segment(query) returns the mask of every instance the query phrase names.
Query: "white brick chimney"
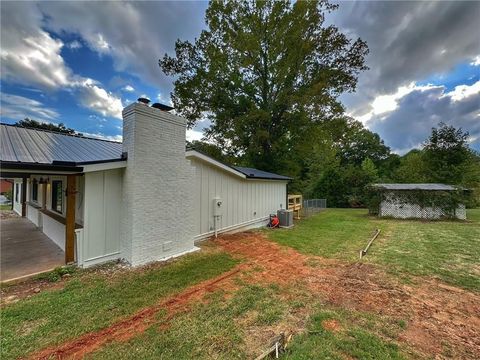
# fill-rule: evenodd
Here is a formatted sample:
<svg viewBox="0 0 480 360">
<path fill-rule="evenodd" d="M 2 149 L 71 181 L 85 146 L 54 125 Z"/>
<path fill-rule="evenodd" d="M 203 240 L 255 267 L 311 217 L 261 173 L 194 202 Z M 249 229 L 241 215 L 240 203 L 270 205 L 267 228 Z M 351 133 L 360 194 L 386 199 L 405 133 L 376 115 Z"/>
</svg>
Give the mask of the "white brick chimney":
<svg viewBox="0 0 480 360">
<path fill-rule="evenodd" d="M 185 119 L 141 103 L 134 103 L 123 109 L 123 151 L 129 154 L 123 180 L 123 203 L 121 241 L 123 257 L 134 266 L 178 255 L 195 250 L 194 242 L 193 181 L 195 174 L 194 169 L 185 157 L 186 123 Z"/>
</svg>

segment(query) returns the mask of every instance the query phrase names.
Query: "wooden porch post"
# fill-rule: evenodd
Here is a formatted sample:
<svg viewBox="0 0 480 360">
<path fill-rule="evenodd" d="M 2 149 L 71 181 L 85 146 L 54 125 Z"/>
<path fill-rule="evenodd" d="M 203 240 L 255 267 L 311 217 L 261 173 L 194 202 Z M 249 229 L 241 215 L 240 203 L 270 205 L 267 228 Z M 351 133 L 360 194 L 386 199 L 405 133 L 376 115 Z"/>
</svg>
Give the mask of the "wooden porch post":
<svg viewBox="0 0 480 360">
<path fill-rule="evenodd" d="M 27 183 L 27 179 L 28 178 L 24 177 L 22 179 L 22 190 L 21 195 L 22 213 L 22 217 L 25 217 L 26 215 L 26 201 Z"/>
<path fill-rule="evenodd" d="M 75 215 L 76 179 L 75 175 L 67 175 L 67 187 L 66 191 L 67 195 L 66 207 L 65 244 L 65 260 L 66 264 L 73 262 L 75 261 L 74 254 L 75 232 Z"/>
</svg>

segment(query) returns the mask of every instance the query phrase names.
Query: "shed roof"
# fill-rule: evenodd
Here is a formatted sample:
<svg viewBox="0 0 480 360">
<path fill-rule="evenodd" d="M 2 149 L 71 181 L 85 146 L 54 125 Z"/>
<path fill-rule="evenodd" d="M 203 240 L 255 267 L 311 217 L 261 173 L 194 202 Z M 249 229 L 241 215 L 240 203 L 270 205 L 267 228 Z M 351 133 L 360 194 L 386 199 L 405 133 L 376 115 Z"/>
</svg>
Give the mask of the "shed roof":
<svg viewBox="0 0 480 360">
<path fill-rule="evenodd" d="M 84 164 L 124 160 L 122 157 L 122 143 L 65 134 L 45 130 L 25 128 L 6 124 L 0 124 L 0 142 L 1 146 L 0 159 L 2 163 L 46 164 L 65 163 L 70 163 L 78 165 Z"/>
<path fill-rule="evenodd" d="M 387 184 L 383 183 L 373 184 L 374 187 L 380 188 L 388 190 L 416 190 L 439 191 L 454 191 L 459 189 L 454 186 L 444 184 L 434 183 L 391 183 Z"/>
</svg>

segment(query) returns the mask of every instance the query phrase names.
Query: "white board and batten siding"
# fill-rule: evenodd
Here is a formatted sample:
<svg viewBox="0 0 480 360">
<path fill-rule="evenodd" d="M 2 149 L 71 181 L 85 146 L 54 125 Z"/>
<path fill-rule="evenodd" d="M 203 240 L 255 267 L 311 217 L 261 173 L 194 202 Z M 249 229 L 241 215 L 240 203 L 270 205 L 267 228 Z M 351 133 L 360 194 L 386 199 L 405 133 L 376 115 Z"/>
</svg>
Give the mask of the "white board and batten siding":
<svg viewBox="0 0 480 360">
<path fill-rule="evenodd" d="M 222 202 L 221 216 L 217 219 L 217 233 L 244 230 L 251 228 L 266 225 L 270 214 L 276 214 L 277 210 L 286 206 L 286 187 L 287 181 L 252 179 L 243 178 L 229 171 L 196 158 L 190 157 L 191 164 L 195 169 L 195 183 L 191 185 L 195 187 L 195 242 L 213 235 L 215 231 L 214 204 L 214 199 L 219 198 Z"/>
<path fill-rule="evenodd" d="M 120 223 L 122 207 L 122 183 L 123 169 L 113 169 L 113 170 L 89 172 L 84 174 L 85 180 L 84 215 L 84 228 L 82 232 L 77 232 L 77 238 L 82 237 L 78 251 L 79 262 L 82 266 L 87 267 L 99 263 L 120 258 L 121 249 L 120 246 Z"/>
</svg>

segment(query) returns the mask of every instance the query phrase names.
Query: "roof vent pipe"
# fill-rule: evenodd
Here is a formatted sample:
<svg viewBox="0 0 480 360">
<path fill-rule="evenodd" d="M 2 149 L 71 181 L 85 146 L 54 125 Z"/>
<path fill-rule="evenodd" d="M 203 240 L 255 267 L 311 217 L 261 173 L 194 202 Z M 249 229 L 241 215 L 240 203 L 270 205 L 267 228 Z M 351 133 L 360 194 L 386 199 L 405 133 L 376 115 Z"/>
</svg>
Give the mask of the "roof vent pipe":
<svg viewBox="0 0 480 360">
<path fill-rule="evenodd" d="M 155 103 L 151 105 L 151 107 L 164 111 L 170 111 L 174 109 L 173 107 L 163 104 L 159 103 Z"/>
<path fill-rule="evenodd" d="M 143 104 L 148 105 L 150 102 L 151 101 L 147 98 L 141 97 L 137 99 L 137 101 L 143 103 Z"/>
</svg>

